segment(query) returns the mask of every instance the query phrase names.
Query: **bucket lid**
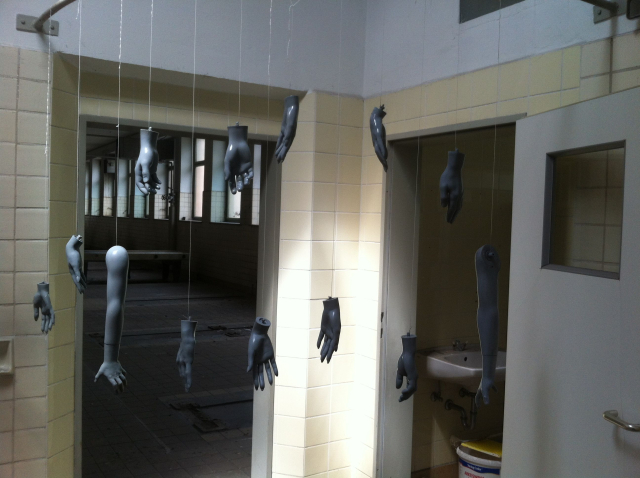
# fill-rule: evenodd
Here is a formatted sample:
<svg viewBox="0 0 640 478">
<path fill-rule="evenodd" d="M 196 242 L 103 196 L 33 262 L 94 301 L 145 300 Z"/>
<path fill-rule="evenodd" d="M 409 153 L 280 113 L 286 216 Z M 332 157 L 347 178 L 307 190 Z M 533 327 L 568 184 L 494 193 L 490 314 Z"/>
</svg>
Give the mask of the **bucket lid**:
<svg viewBox="0 0 640 478">
<path fill-rule="evenodd" d="M 502 455 L 502 443 L 493 440 L 487 439 L 475 441 L 463 442 L 462 445 L 469 449 L 477 451 L 484 454 L 490 455 L 492 459 L 495 458 L 501 459 Z"/>
<path fill-rule="evenodd" d="M 456 450 L 457 455 L 463 460 L 472 464 L 497 469 L 501 469 L 501 463 L 500 459 L 492 456 L 466 447 L 465 444 L 461 444 Z"/>
</svg>

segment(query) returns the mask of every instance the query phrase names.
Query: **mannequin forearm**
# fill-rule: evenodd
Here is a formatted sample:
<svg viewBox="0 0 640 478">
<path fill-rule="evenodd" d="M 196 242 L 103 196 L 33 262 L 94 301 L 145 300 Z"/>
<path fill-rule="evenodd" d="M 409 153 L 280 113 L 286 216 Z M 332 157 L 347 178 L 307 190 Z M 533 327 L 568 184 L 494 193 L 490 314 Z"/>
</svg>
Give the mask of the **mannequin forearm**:
<svg viewBox="0 0 640 478">
<path fill-rule="evenodd" d="M 124 308 L 122 302 L 116 298 L 109 301 L 106 314 L 104 342 L 105 346 L 104 353 L 104 357 L 105 361 L 117 361 L 124 318 Z"/>
</svg>

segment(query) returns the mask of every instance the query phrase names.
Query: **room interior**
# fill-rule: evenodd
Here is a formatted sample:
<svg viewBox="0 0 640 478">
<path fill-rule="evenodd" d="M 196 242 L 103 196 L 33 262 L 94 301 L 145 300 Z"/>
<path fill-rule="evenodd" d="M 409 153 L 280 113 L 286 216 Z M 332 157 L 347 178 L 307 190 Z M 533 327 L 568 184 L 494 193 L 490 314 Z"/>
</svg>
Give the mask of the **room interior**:
<svg viewBox="0 0 640 478">
<path fill-rule="evenodd" d="M 640 352 L 632 340 L 638 305 L 633 290 L 640 282 L 634 220 L 639 213 L 636 127 L 640 75 L 638 1 L 616 7 L 578 0 L 466 1 L 188 1 L 69 0 L 36 2 L 3 1 L 0 10 L 0 196 L 0 477 L 327 477 L 451 477 L 493 466 L 505 476 L 566 476 L 588 456 L 599 457 L 585 476 L 633 476 L 640 466 L 633 427 L 639 422 L 631 357 Z M 125 390 L 117 394 L 106 378 L 94 380 L 107 345 L 108 251 L 122 245 L 129 255 L 120 362 L 128 374 Z M 482 288 L 476 251 L 489 243 L 498 252 L 496 356 L 488 353 L 481 317 Z M 266 318 L 278 374 L 261 389 L 246 361 L 257 318 Z M 225 172 L 233 127 L 246 125 L 253 177 L 235 194 Z M 449 223 L 439 183 L 451 151 L 464 153 L 460 213 Z M 157 194 L 144 194 L 136 176 L 143 133 L 158 132 Z M 192 389 L 187 392 L 176 362 L 183 321 L 196 321 Z M 325 300 L 339 298 L 338 347 L 327 362 L 318 337 L 326 332 Z M 86 292 L 77 288 L 65 246 L 73 235 L 81 235 Z M 56 321 L 45 334 L 43 318 L 33 321 L 34 293 L 46 281 Z M 276 157 L 284 134 L 290 97 L 297 97 L 294 137 L 283 161 Z M 401 338 L 415 335 L 414 370 L 396 382 L 404 352 Z M 478 389 L 488 375 L 487 356 L 498 357 L 489 404 Z M 43 32 L 32 25 L 42 12 L 47 18 Z M 374 126 L 371 113 L 384 105 L 384 113 Z M 397 401 L 411 381 L 418 388 Z"/>
</svg>

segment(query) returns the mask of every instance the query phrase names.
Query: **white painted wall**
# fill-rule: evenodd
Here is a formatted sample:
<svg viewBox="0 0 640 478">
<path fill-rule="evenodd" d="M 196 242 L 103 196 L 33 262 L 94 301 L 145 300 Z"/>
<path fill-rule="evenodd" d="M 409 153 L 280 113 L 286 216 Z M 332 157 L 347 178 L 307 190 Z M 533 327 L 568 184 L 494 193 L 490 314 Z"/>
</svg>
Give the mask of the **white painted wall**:
<svg viewBox="0 0 640 478">
<path fill-rule="evenodd" d="M 577 0 L 528 0 L 462 24 L 458 24 L 459 0 L 367 0 L 366 43 L 363 96 L 370 97 L 415 86 L 421 84 L 502 63 L 604 38 L 614 34 L 626 33 L 638 29 L 639 21 L 628 21 L 625 16 L 595 25 L 593 21 L 592 6 Z"/>
<path fill-rule="evenodd" d="M 273 0 L 271 47 L 271 85 L 300 90 L 319 90 L 360 96 L 363 82 L 366 0 L 302 0 L 298 2 L 286 0 Z M 242 3 L 242 81 L 261 84 L 268 84 L 268 73 L 270 0 L 197 0 L 196 70 L 198 74 L 237 80 L 240 69 L 240 9 Z M 152 67 L 193 73 L 195 0 L 154 0 Z M 82 0 L 82 55 L 118 62 L 120 35 L 120 0 Z M 149 66 L 151 0 L 123 0 L 122 62 Z M 53 4 L 56 0 L 1 0 L 0 5 L 0 44 L 35 50 L 48 51 L 48 37 L 16 31 L 15 25 L 17 12 L 37 16 Z M 78 1 L 56 14 L 54 19 L 60 21 L 60 37 L 52 37 L 52 50 L 77 54 L 79 37 Z M 296 4 L 292 9 L 292 29 L 288 63 L 286 50 L 289 39 L 289 5 Z M 342 7 L 342 43 L 340 37 L 341 3 Z M 342 49 L 341 62 L 337 60 Z"/>
</svg>

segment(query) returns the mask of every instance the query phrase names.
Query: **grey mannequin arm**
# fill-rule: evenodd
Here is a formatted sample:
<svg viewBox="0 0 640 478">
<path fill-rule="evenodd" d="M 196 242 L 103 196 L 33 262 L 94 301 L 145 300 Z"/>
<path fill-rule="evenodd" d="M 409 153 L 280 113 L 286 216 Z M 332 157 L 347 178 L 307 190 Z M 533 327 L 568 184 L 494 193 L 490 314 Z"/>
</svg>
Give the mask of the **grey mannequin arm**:
<svg viewBox="0 0 640 478">
<path fill-rule="evenodd" d="M 37 291 L 33 300 L 34 314 L 34 318 L 37 322 L 41 311 L 42 314 L 41 331 L 46 334 L 50 331 L 55 323 L 55 314 L 50 300 L 49 291 L 49 284 L 46 282 L 37 283 Z"/>
<path fill-rule="evenodd" d="M 82 257 L 79 250 L 83 243 L 82 236 L 78 235 L 73 235 L 66 245 L 65 250 L 67 258 L 69 271 L 78 291 L 82 294 L 86 290 L 87 282 L 86 277 L 82 269 Z"/>
<path fill-rule="evenodd" d="M 194 360 L 195 348 L 195 334 L 197 325 L 197 321 L 185 320 L 181 320 L 181 342 L 176 361 L 178 365 L 180 377 L 182 378 L 185 386 L 185 392 L 188 392 L 192 383 L 192 365 Z"/>
<path fill-rule="evenodd" d="M 229 142 L 224 161 L 224 178 L 229 184 L 230 191 L 234 194 L 238 191 L 242 191 L 244 185 L 248 185 L 254 174 L 252 164 L 252 160 L 251 151 L 247 143 L 248 127 L 236 125 L 228 127 L 229 138 Z"/>
<path fill-rule="evenodd" d="M 495 384 L 495 372 L 498 350 L 499 317 L 498 312 L 498 275 L 501 265 L 499 256 L 495 248 L 489 245 L 484 245 L 476 251 L 475 260 L 477 283 L 478 303 L 477 322 L 480 339 L 483 362 L 483 373 L 481 382 L 475 398 L 477 406 L 483 400 L 486 405 L 490 402 L 489 393 L 490 389 L 496 390 Z"/>
<path fill-rule="evenodd" d="M 408 334 L 401 337 L 403 346 L 403 351 L 398 361 L 396 381 L 396 389 L 400 389 L 402 387 L 403 379 L 406 375 L 407 379 L 407 387 L 402 390 L 399 402 L 409 399 L 417 390 L 417 385 L 418 377 L 417 368 L 415 362 L 415 357 L 417 338 L 415 335 Z"/>
<path fill-rule="evenodd" d="M 382 120 L 387 114 L 384 110 L 384 104 L 379 107 L 374 107 L 374 108 L 370 116 L 370 131 L 375 152 L 385 171 L 386 172 L 388 168 L 387 157 L 388 159 L 388 151 L 386 145 L 386 130 Z"/>
<path fill-rule="evenodd" d="M 124 310 L 128 276 L 129 260 L 127 250 L 120 246 L 114 246 L 108 250 L 106 255 L 107 277 L 107 304 L 104 341 L 104 361 L 97 374 L 94 381 L 98 379 L 101 375 L 105 376 L 115 389 L 117 393 L 123 391 L 126 384 L 126 372 L 118 361 L 120 343 L 124 319 Z"/>
<path fill-rule="evenodd" d="M 280 135 L 277 141 L 275 155 L 276 158 L 279 163 L 283 162 L 293 142 L 296 135 L 299 106 L 299 100 L 298 96 L 288 96 L 284 102 L 284 111 Z"/>
<path fill-rule="evenodd" d="M 155 194 L 158 188 L 161 183 L 157 176 L 157 169 L 159 158 L 157 147 L 158 133 L 147 129 L 140 129 L 140 153 L 134 169 L 136 187 L 145 195 L 150 194 Z"/>
<path fill-rule="evenodd" d="M 323 301 L 323 310 L 321 322 L 321 327 L 317 343 L 317 347 L 319 350 L 324 337 L 324 344 L 321 351 L 321 363 L 327 358 L 327 363 L 330 363 L 333 353 L 338 350 L 341 328 L 340 308 L 338 298 L 329 297 L 328 299 Z"/>
<path fill-rule="evenodd" d="M 273 385 L 273 378 L 270 366 L 273 368 L 273 373 L 278 377 L 278 370 L 275 360 L 273 347 L 268 334 L 268 330 L 271 324 L 269 320 L 258 316 L 255 322 L 250 336 L 248 350 L 248 365 L 247 372 L 253 371 L 254 386 L 257 391 L 258 387 L 263 391 L 265 386 L 263 369 L 266 369 L 267 377 L 270 385 Z"/>
<path fill-rule="evenodd" d="M 462 168 L 464 164 L 465 155 L 457 150 L 449 152 L 447 165 L 440 179 L 440 187 L 441 207 L 448 207 L 447 214 L 447 222 L 452 224 L 462 207 L 464 190 L 462 179 Z"/>
</svg>

